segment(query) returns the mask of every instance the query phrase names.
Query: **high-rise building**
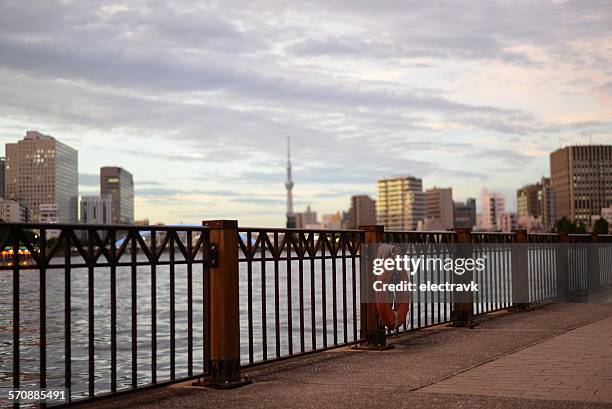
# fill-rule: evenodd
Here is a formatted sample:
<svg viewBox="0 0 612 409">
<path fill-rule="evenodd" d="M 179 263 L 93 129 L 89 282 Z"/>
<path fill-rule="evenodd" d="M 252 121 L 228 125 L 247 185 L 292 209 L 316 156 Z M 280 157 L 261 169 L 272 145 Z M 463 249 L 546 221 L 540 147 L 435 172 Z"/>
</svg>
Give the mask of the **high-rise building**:
<svg viewBox="0 0 612 409">
<path fill-rule="evenodd" d="M 506 212 L 506 204 L 504 196 L 497 192 L 490 192 L 484 187 L 481 194 L 481 215 L 479 223 L 479 229 L 489 231 L 496 231 L 500 229 L 500 221 L 499 219 L 502 213 Z"/>
<path fill-rule="evenodd" d="M 6 158 L 4 157 L 0 157 L 0 199 L 3 199 L 5 196 L 5 178 Z"/>
<path fill-rule="evenodd" d="M 476 199 L 472 198 L 468 198 L 465 202 L 454 202 L 454 227 L 461 228 L 468 228 L 473 229 L 477 225 L 476 206 Z"/>
<path fill-rule="evenodd" d="M 541 215 L 541 220 L 542 224 L 545 229 L 552 229 L 554 226 L 557 219 L 556 217 L 555 198 L 555 193 L 551 183 L 551 179 L 543 177 L 541 181 L 542 187 L 541 195 L 540 199 Z"/>
<path fill-rule="evenodd" d="M 58 221 L 62 223 L 76 223 L 78 206 L 78 154 L 76 150 L 62 143 L 50 136 L 44 135 L 36 131 L 27 131 L 25 138 L 15 143 L 6 144 L 6 162 L 5 189 L 6 199 L 19 201 L 30 209 L 32 221 L 41 221 L 40 214 L 40 205 L 53 205 L 57 207 Z"/>
<path fill-rule="evenodd" d="M 452 197 L 452 188 L 439 188 L 434 186 L 434 188 L 429 189 L 425 192 L 426 200 L 426 226 L 425 230 L 445 230 L 452 229 L 454 225 L 454 209 Z"/>
<path fill-rule="evenodd" d="M 517 190 L 517 211 L 521 227 L 529 229 L 535 229 L 541 227 L 545 229 L 551 229 L 555 222 L 554 193 L 549 178 L 543 177 L 539 183 L 527 185 Z"/>
<path fill-rule="evenodd" d="M 349 211 L 349 216 L 347 228 L 350 229 L 356 229 L 360 226 L 372 225 L 376 225 L 376 201 L 367 195 L 355 195 L 351 197 L 351 205 Z"/>
<path fill-rule="evenodd" d="M 82 196 L 80 208 L 80 219 L 83 224 L 112 224 L 112 197 L 108 195 L 106 196 Z"/>
<path fill-rule="evenodd" d="M 100 171 L 100 190 L 101 196 L 110 196 L 112 199 L 112 224 L 132 224 L 134 220 L 134 187 L 132 174 L 120 167 L 102 167 Z"/>
<path fill-rule="evenodd" d="M 581 222 L 587 225 L 591 225 L 593 216 L 601 214 L 601 209 L 612 205 L 612 145 L 586 145 L 582 146 L 569 146 L 556 150 L 550 154 L 551 185 L 554 190 L 556 218 L 559 219 L 565 217 L 573 221 Z"/>
<path fill-rule="evenodd" d="M 378 187 L 377 218 L 377 224 L 384 225 L 386 230 L 403 230 L 405 231 L 416 230 L 419 222 L 425 219 L 426 212 L 425 205 L 425 195 L 422 190 L 422 179 L 410 176 L 404 176 L 378 180 Z"/>
<path fill-rule="evenodd" d="M 13 200 L 8 200 L 0 199 L 0 220 L 5 222 L 20 223 L 26 223 L 30 221 L 30 212 L 28 208 L 20 202 Z"/>
</svg>

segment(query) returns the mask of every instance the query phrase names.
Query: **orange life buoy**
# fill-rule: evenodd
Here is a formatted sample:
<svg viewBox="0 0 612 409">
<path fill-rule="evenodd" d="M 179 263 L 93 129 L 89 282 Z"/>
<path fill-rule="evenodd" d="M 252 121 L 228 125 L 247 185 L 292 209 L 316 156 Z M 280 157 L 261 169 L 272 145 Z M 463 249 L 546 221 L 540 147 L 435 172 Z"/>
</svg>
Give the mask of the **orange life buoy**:
<svg viewBox="0 0 612 409">
<path fill-rule="evenodd" d="M 376 306 L 380 320 L 390 329 L 394 330 L 406 323 L 407 316 L 410 306 L 410 291 L 398 291 L 394 292 L 388 291 L 380 291 L 375 293 L 375 300 Z M 384 283 L 390 284 L 402 281 L 406 283 L 410 281 L 407 271 L 395 271 L 391 272 L 387 271 L 378 278 Z M 386 244 L 382 244 L 379 248 L 377 254 L 378 258 L 384 258 L 392 256 L 395 252 L 394 246 Z"/>
</svg>

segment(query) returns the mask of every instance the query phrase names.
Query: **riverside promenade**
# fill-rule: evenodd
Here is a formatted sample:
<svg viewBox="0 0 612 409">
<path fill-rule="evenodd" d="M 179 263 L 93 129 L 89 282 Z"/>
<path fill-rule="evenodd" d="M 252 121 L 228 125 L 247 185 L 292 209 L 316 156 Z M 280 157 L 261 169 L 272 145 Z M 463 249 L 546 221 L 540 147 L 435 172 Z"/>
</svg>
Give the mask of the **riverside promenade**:
<svg viewBox="0 0 612 409">
<path fill-rule="evenodd" d="M 374 352 L 345 347 L 321 353 L 244 370 L 243 374 L 254 381 L 251 385 L 232 390 L 218 390 L 191 386 L 189 382 L 92 403 L 81 407 L 112 408 L 313 408 L 329 407 L 352 408 L 392 407 L 421 408 L 455 407 L 470 408 L 587 408 L 612 407 L 612 303 L 602 304 L 546 304 L 527 312 L 499 312 L 479 317 L 479 325 L 475 328 L 454 328 L 444 325 L 414 331 L 388 339 L 394 348 L 386 351 Z"/>
</svg>

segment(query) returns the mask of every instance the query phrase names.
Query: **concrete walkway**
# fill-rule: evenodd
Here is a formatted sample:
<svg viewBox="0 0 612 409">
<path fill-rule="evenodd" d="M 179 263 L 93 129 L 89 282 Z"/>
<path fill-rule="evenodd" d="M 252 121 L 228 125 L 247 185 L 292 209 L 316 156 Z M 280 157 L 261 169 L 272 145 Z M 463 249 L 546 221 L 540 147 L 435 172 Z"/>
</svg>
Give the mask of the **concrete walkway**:
<svg viewBox="0 0 612 409">
<path fill-rule="evenodd" d="M 358 351 L 346 348 L 254 368 L 245 372 L 253 381 L 252 385 L 228 391 L 192 387 L 186 384 L 144 392 L 119 399 L 98 402 L 89 406 L 107 408 L 306 408 L 336 407 L 345 408 L 399 407 L 420 408 L 454 407 L 477 408 L 562 408 L 612 407 L 612 305 L 563 304 L 546 306 L 526 313 L 502 313 L 480 318 L 482 324 L 476 329 L 451 328 L 443 326 L 417 331 L 392 339 L 395 349 L 382 352 Z"/>
</svg>

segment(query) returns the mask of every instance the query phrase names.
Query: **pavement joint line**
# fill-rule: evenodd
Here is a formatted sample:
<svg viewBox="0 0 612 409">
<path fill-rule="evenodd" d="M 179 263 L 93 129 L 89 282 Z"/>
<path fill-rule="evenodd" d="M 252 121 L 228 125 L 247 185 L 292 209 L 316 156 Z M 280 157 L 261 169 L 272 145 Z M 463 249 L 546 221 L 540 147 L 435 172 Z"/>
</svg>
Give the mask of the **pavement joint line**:
<svg viewBox="0 0 612 409">
<path fill-rule="evenodd" d="M 514 350 L 497 356 L 486 360 L 480 363 L 464 369 L 460 370 L 453 374 L 442 378 L 428 384 L 411 389 L 408 391 L 417 391 L 419 390 L 446 380 L 463 373 L 497 360 L 542 343 L 564 334 L 586 326 L 612 317 L 612 314 L 608 314 L 604 316 L 584 323 L 578 324 L 565 330 L 562 330 L 550 336 Z M 435 391 L 430 393 L 436 393 Z"/>
</svg>

